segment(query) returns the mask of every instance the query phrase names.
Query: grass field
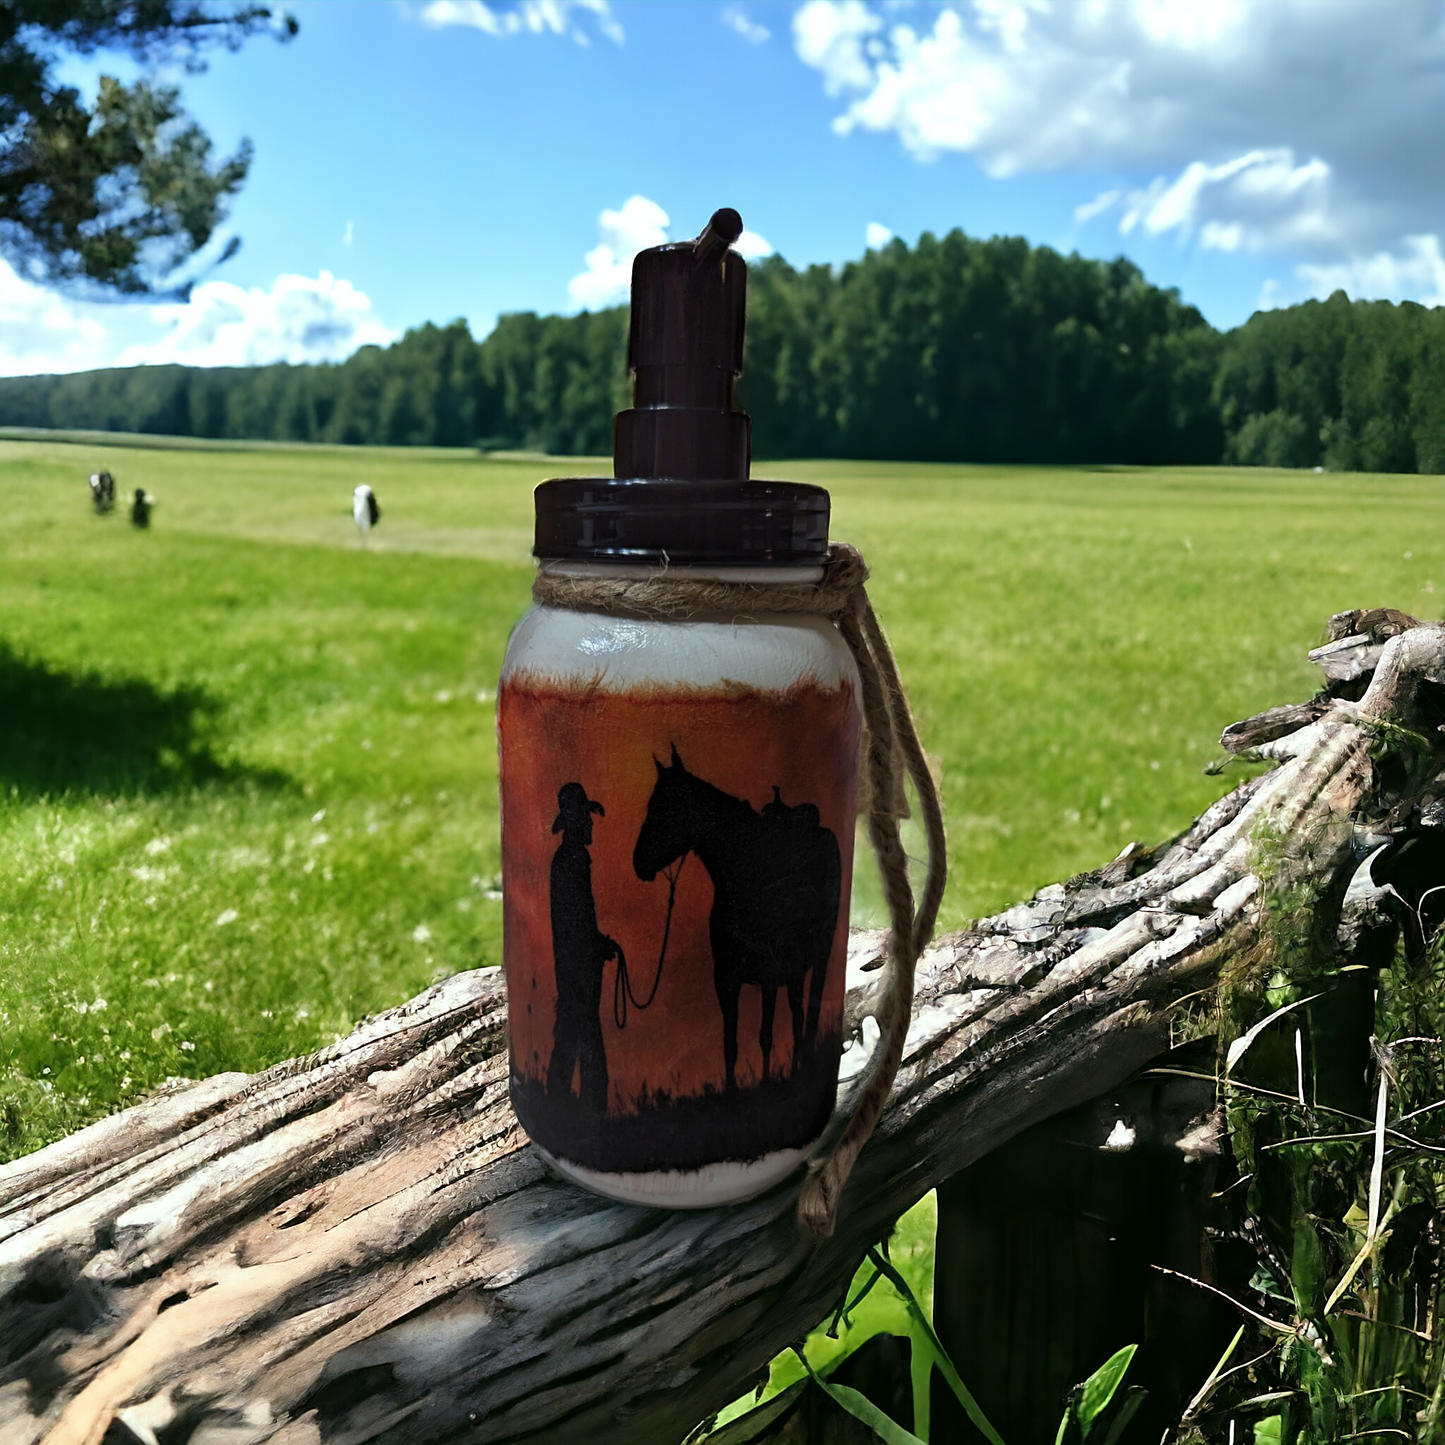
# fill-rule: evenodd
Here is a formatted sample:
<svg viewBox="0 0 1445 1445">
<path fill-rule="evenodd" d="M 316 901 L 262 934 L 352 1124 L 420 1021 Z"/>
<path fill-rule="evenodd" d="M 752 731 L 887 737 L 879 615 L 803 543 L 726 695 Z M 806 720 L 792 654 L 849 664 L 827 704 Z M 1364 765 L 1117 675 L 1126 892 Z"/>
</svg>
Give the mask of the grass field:
<svg viewBox="0 0 1445 1445">
<path fill-rule="evenodd" d="M 257 1067 L 313 1047 L 442 975 L 500 958 L 493 688 L 509 629 L 528 604 L 531 485 L 598 464 L 435 451 L 129 448 L 0 440 L 0 1158 L 24 1152 L 175 1077 Z M 1229 783 L 1203 774 L 1223 725 L 1267 705 L 1308 695 L 1316 684 L 1303 658 L 1327 615 L 1346 606 L 1392 604 L 1435 618 L 1445 578 L 1445 486 L 1437 478 L 1329 476 L 1237 470 L 1071 470 L 805 462 L 757 469 L 832 487 L 835 533 L 864 547 L 928 747 L 941 761 L 953 870 L 944 921 L 951 926 L 1111 856 L 1133 836 L 1154 841 L 1184 826 Z M 85 474 L 102 466 L 160 498 L 150 533 L 90 515 Z M 361 549 L 349 519 L 350 490 L 363 479 L 375 487 L 385 514 L 373 545 Z M 866 879 L 856 916 L 877 918 L 877 889 Z"/>
</svg>

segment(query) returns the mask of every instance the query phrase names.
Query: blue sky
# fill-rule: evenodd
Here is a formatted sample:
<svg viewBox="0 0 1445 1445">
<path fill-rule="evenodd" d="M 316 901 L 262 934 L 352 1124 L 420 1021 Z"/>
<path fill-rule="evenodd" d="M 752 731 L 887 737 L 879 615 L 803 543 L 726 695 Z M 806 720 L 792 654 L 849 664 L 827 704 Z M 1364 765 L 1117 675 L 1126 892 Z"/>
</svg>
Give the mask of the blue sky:
<svg viewBox="0 0 1445 1445">
<path fill-rule="evenodd" d="M 693 233 L 719 204 L 742 211 L 756 255 L 769 245 L 796 265 L 847 261 L 890 232 L 912 242 L 923 230 L 1012 235 L 1101 258 L 1126 253 L 1157 283 L 1176 286 L 1218 326 L 1238 325 L 1255 309 L 1345 288 L 1355 295 L 1444 301 L 1445 7 L 1439 0 L 810 0 L 513 0 L 301 0 L 294 43 L 257 38 L 180 81 L 187 106 L 225 152 L 249 136 L 256 161 L 226 225 L 244 241 L 238 256 L 207 274 L 187 306 L 92 305 L 33 286 L 0 264 L 0 371 L 15 373 L 162 359 L 207 363 L 334 358 L 424 321 L 465 317 L 480 336 L 504 310 L 566 311 L 620 299 L 636 246 Z M 135 74 L 128 59 L 103 56 L 65 71 L 87 90 L 101 72 Z"/>
</svg>

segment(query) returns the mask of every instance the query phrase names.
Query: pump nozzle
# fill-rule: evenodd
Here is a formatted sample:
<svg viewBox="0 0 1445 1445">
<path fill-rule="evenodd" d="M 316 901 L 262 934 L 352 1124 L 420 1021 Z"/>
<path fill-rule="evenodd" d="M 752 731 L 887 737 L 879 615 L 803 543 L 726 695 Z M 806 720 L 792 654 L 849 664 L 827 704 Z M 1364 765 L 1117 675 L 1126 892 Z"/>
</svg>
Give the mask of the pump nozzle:
<svg viewBox="0 0 1445 1445">
<path fill-rule="evenodd" d="M 743 228 L 742 220 L 738 212 L 730 208 L 721 208 L 713 213 L 702 233 L 691 243 L 695 256 L 699 262 L 707 261 L 724 252 L 741 236 Z"/>
<path fill-rule="evenodd" d="M 735 405 L 734 384 L 742 369 L 747 266 L 742 257 L 728 248 L 742 234 L 742 220 L 737 210 L 717 209 L 698 238 L 652 248 L 639 253 L 633 263 L 628 367 L 633 377 L 633 407 L 617 415 L 614 430 L 614 472 L 618 479 L 700 481 L 748 480 L 750 459 L 750 421 Z"/>
</svg>

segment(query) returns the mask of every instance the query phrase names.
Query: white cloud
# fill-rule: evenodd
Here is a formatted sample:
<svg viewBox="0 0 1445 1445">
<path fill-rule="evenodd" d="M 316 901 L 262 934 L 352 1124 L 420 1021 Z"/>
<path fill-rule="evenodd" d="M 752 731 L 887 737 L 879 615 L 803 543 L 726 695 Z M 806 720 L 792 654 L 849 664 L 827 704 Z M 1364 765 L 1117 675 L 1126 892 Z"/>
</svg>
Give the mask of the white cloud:
<svg viewBox="0 0 1445 1445">
<path fill-rule="evenodd" d="M 869 222 L 865 229 L 865 244 L 868 249 L 880 249 L 888 244 L 893 238 L 894 233 L 887 227 L 877 222 Z"/>
<path fill-rule="evenodd" d="M 212 281 L 196 287 L 187 303 L 152 307 L 152 319 L 166 330 L 162 338 L 132 346 L 120 355 L 119 366 L 167 361 L 202 366 L 246 366 L 282 361 L 296 363 L 343 359 L 363 344 L 389 344 L 398 334 L 373 318 L 370 298 L 347 281 L 324 270 L 315 278 L 284 274 L 277 277 L 269 290 L 244 289 L 230 282 Z"/>
<path fill-rule="evenodd" d="M 794 47 L 804 63 L 820 71 L 829 94 L 856 93 L 837 120 L 839 129 L 893 130 L 919 156 L 966 149 L 997 176 L 1080 165 L 1176 164 L 1221 149 L 1235 154 L 1265 143 L 1329 155 L 1330 144 L 1411 116 L 1423 98 L 1437 114 L 1445 103 L 1445 9 L 1440 0 L 1272 0 L 1268 5 L 1219 0 L 957 0 L 930 8 L 932 25 L 885 24 L 884 13 L 902 11 L 857 0 L 808 0 L 794 15 Z"/>
<path fill-rule="evenodd" d="M 1384 251 L 1338 264 L 1303 264 L 1297 268 L 1297 274 L 1315 296 L 1324 298 L 1337 289 L 1343 289 L 1353 297 L 1398 300 L 1413 299 L 1429 306 L 1445 306 L 1445 260 L 1438 235 L 1431 234 L 1404 237 L 1402 254 Z"/>
<path fill-rule="evenodd" d="M 373 317 L 369 298 L 350 283 L 323 271 L 317 278 L 279 275 L 269 289 L 241 287 L 216 280 L 197 286 L 186 303 L 99 303 L 77 301 L 27 282 L 0 259 L 0 376 L 170 362 L 198 365 L 242 365 L 343 359 L 360 345 L 389 343 L 397 334 Z"/>
<path fill-rule="evenodd" d="M 430 0 L 421 10 L 421 22 L 432 29 L 458 26 L 474 28 L 490 36 L 502 38 L 523 34 L 549 34 L 564 36 L 584 45 L 590 44 L 590 37 L 578 20 L 578 15 L 589 18 L 603 37 L 620 46 L 625 38 L 623 29 L 613 14 L 608 0 L 522 0 L 510 6 L 476 0 Z"/>
<path fill-rule="evenodd" d="M 634 194 L 618 210 L 604 209 L 599 216 L 599 244 L 585 255 L 586 270 L 571 278 L 568 290 L 574 304 L 590 309 L 625 303 L 629 299 L 633 259 L 639 251 L 667 243 L 670 217 L 659 205 L 644 196 Z M 774 247 L 760 234 L 745 229 L 733 246 L 748 261 L 771 255 Z"/>
<path fill-rule="evenodd" d="M 865 50 L 872 36 L 883 28 L 883 21 L 859 0 L 809 0 L 794 14 L 793 27 L 796 53 L 804 63 L 822 71 L 828 94 L 835 95 L 850 89 L 867 89 L 874 81 L 874 71 Z"/>
<path fill-rule="evenodd" d="M 1445 177 L 1437 138 L 1445 124 L 1445 0 L 959 0 L 907 6 L 851 0 L 807 0 L 793 15 L 794 50 L 841 102 L 834 129 L 891 132 L 921 161 L 949 152 L 968 152 L 991 177 L 1070 170 L 1132 174 L 1134 187 L 1116 184 L 1074 213 L 1082 225 L 1111 210 L 1125 233 L 1173 234 L 1219 250 L 1289 251 L 1311 265 L 1350 264 L 1358 276 L 1384 276 L 1373 257 L 1395 256 L 1395 275 L 1421 277 L 1419 255 L 1400 238 L 1445 233 Z"/>
<path fill-rule="evenodd" d="M 1101 193 L 1093 200 L 1076 207 L 1073 214 L 1076 222 L 1084 224 L 1111 209 L 1122 198 L 1122 192 L 1117 189 L 1110 189 Z"/>
<path fill-rule="evenodd" d="M 730 5 L 721 13 L 723 23 L 751 44 L 762 44 L 770 38 L 771 32 L 763 25 L 751 19 L 740 5 Z"/>
<path fill-rule="evenodd" d="M 60 297 L 22 279 L 7 262 L 0 258 L 0 375 L 79 370 L 98 363 L 92 359 L 101 354 L 107 338 L 106 327 L 97 319 Z"/>
<path fill-rule="evenodd" d="M 1118 230 L 1126 236 L 1137 227 L 1152 236 L 1175 230 L 1183 239 L 1197 234 L 1201 247 L 1226 251 L 1319 251 L 1341 243 L 1340 220 L 1331 205 L 1331 168 L 1318 158 L 1297 165 L 1289 148 L 1253 151 L 1215 166 L 1193 161 L 1171 182 L 1158 177 L 1148 188 L 1130 193 L 1124 202 Z"/>
<path fill-rule="evenodd" d="M 732 246 L 745 260 L 749 262 L 767 257 L 774 253 L 774 247 L 760 234 L 745 228 Z"/>
<path fill-rule="evenodd" d="M 618 210 L 604 209 L 599 216 L 599 245 L 585 255 L 586 270 L 573 278 L 569 284 L 569 294 L 575 303 L 588 309 L 624 303 L 629 297 L 632 261 L 638 251 L 666 243 L 670 221 L 666 212 L 654 202 L 640 195 L 633 195 Z"/>
</svg>

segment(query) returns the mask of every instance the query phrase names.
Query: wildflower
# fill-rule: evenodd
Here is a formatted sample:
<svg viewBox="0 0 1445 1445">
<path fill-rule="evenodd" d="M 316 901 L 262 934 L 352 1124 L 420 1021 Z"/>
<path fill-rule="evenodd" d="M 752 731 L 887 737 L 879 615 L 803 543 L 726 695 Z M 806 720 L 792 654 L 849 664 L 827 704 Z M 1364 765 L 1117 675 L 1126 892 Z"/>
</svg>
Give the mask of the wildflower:
<svg viewBox="0 0 1445 1445">
<path fill-rule="evenodd" d="M 227 925 L 235 921 L 239 918 L 239 914 L 237 910 L 228 908 L 221 913 L 215 920 L 215 926 L 219 927 Z"/>
<path fill-rule="evenodd" d="M 153 1041 L 158 1041 L 163 1037 L 171 1032 L 171 1027 L 168 1023 L 164 1023 L 151 1030 L 150 1035 Z"/>
<path fill-rule="evenodd" d="M 144 850 L 150 857 L 156 857 L 168 851 L 171 846 L 171 840 L 169 836 L 162 836 L 153 839 L 146 844 Z"/>
<path fill-rule="evenodd" d="M 195 1047 L 194 1043 L 190 1041 L 184 1041 L 179 1044 L 179 1048 L 184 1051 L 194 1051 Z"/>
<path fill-rule="evenodd" d="M 324 820 L 327 809 L 321 808 L 311 816 L 311 823 L 318 824 Z"/>
<path fill-rule="evenodd" d="M 430 928 L 424 922 L 416 926 L 412 932 L 412 939 L 418 943 L 426 943 L 431 939 L 432 935 Z"/>
</svg>

